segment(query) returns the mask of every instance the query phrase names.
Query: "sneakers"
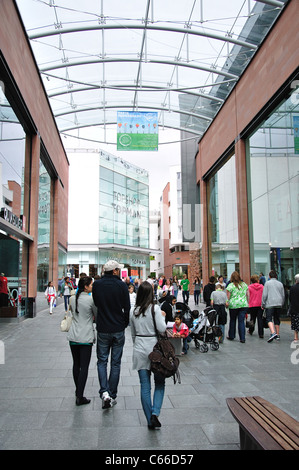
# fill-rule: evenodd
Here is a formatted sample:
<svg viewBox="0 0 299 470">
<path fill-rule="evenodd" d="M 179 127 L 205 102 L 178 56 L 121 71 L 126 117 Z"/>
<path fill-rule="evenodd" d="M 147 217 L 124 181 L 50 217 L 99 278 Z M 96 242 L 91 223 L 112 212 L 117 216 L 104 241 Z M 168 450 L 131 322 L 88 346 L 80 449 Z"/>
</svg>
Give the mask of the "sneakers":
<svg viewBox="0 0 299 470">
<path fill-rule="evenodd" d="M 102 397 L 102 407 L 103 409 L 110 408 L 117 404 L 117 402 L 116 398 L 114 398 L 110 397 L 109 393 L 106 391 L 107 392 L 103 392 Z"/>
<path fill-rule="evenodd" d="M 111 406 L 112 399 L 111 398 L 109 395 L 109 394 L 107 391 L 102 394 L 102 409 L 110 408 Z"/>
<path fill-rule="evenodd" d="M 268 343 L 271 342 L 276 338 L 277 338 L 278 335 L 276 333 L 272 333 L 268 340 L 267 341 Z"/>
</svg>

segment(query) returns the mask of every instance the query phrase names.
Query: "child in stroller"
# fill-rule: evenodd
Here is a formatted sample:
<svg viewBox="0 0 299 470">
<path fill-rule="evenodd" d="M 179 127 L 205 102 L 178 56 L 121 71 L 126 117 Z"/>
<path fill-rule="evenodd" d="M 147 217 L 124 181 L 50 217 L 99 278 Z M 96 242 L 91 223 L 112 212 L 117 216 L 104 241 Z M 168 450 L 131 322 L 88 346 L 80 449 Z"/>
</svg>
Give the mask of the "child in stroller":
<svg viewBox="0 0 299 470">
<path fill-rule="evenodd" d="M 196 310 L 192 312 L 193 319 L 193 324 L 190 330 L 190 337 L 194 339 L 195 347 L 204 353 L 208 351 L 208 347 L 207 343 L 210 343 L 210 348 L 214 351 L 219 349 L 219 343 L 218 339 L 222 332 L 218 325 L 216 324 L 217 312 L 211 307 L 207 307 L 200 313 Z"/>
</svg>

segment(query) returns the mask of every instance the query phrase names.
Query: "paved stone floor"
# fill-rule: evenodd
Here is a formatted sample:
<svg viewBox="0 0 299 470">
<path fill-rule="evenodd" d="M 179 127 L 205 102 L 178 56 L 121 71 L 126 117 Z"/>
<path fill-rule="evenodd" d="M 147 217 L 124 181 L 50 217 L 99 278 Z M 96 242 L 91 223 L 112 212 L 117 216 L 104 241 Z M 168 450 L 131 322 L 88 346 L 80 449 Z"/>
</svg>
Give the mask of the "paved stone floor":
<svg viewBox="0 0 299 470">
<path fill-rule="evenodd" d="M 226 397 L 259 395 L 275 404 L 299 420 L 299 345 L 292 348 L 293 333 L 288 322 L 281 323 L 281 342 L 267 343 L 268 329 L 264 340 L 258 338 L 256 333 L 246 338 L 246 343 L 225 340 L 218 351 L 199 352 L 192 341 L 188 354 L 180 358 L 181 384 L 173 384 L 172 378 L 167 380 L 165 397 L 160 418 L 162 425 L 161 429 L 152 431 L 147 428 L 140 401 L 138 375 L 132 368 L 132 341 L 128 328 L 123 357 L 117 404 L 113 409 L 102 410 L 98 392 L 99 388 L 96 365 L 96 348 L 94 347 L 85 395 L 92 400 L 89 405 L 76 407 L 75 403 L 71 353 L 64 333 L 60 332 L 60 322 L 63 317 L 63 306 L 61 302 L 51 317 L 46 310 L 38 312 L 37 317 L 17 323 L 0 323 L 0 338 L 5 350 L 4 364 L 0 364 L 0 450 L 50 450 L 59 449 L 127 451 L 146 450 L 239 450 L 238 426 L 228 409 L 226 403 Z M 191 299 L 190 308 L 194 305 Z"/>
</svg>

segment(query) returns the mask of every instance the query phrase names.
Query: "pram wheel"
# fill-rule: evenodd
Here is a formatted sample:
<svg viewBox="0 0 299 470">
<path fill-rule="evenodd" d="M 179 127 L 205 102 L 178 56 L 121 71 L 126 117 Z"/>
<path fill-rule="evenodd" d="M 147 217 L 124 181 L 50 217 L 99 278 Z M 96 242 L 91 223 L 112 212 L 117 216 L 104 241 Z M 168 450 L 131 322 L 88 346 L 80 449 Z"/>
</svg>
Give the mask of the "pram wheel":
<svg viewBox="0 0 299 470">
<path fill-rule="evenodd" d="M 194 341 L 196 349 L 199 349 L 200 348 L 200 344 L 198 340 L 196 339 L 194 339 Z"/>
<path fill-rule="evenodd" d="M 199 349 L 200 349 L 200 352 L 204 353 L 208 352 L 208 348 L 207 344 L 202 344 Z"/>
<path fill-rule="evenodd" d="M 211 343 L 211 348 L 214 352 L 215 351 L 219 349 L 219 343 L 215 342 Z"/>
</svg>

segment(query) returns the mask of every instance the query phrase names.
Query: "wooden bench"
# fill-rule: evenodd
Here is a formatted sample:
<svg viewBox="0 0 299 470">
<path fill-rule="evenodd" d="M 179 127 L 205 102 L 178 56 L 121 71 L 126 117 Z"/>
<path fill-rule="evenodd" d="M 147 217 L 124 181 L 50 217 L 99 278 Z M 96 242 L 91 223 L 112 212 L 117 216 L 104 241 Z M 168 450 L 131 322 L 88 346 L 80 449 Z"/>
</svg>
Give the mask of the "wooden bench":
<svg viewBox="0 0 299 470">
<path fill-rule="evenodd" d="M 240 444 L 241 450 L 299 450 L 299 422 L 277 407 L 264 399 L 255 395 L 254 397 L 245 397 L 227 398 L 226 401 L 229 409 L 239 425 L 240 439 Z"/>
</svg>

